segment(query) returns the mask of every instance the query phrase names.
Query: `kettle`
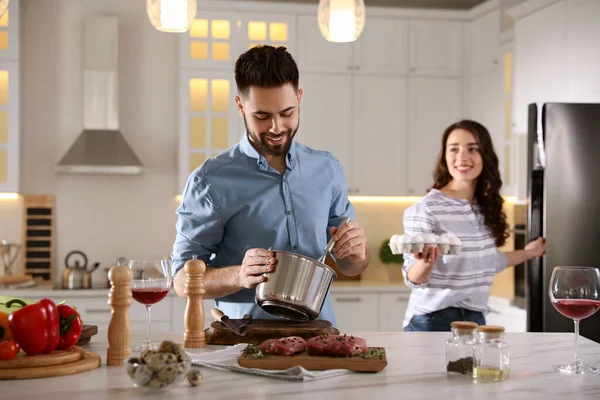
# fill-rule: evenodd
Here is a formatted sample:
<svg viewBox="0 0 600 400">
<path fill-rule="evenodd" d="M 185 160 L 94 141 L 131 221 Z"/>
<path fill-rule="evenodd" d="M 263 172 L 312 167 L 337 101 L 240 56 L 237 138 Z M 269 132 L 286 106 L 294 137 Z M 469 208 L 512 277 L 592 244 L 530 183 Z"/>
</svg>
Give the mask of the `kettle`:
<svg viewBox="0 0 600 400">
<path fill-rule="evenodd" d="M 91 278 L 91 274 L 99 265 L 99 263 L 94 263 L 89 270 L 88 267 L 88 260 L 86 255 L 83 252 L 75 250 L 68 253 L 65 259 L 65 268 L 62 279 L 62 289 L 89 289 L 92 287 Z M 75 259 L 74 265 L 70 264 L 70 258 L 76 256 L 82 257 L 82 264 L 80 264 L 80 260 Z"/>
</svg>

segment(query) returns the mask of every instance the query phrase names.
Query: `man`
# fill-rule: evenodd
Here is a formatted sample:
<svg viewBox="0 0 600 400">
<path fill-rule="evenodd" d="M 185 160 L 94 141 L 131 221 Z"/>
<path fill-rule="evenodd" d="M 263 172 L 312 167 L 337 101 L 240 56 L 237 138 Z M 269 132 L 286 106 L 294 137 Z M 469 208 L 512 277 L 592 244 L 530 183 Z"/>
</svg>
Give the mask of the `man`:
<svg viewBox="0 0 600 400">
<path fill-rule="evenodd" d="M 263 274 L 277 267 L 272 252 L 266 249 L 294 252 L 318 259 L 332 234 L 338 240 L 333 250 L 339 270 L 348 275 L 358 275 L 369 264 L 369 252 L 364 232 L 354 220 L 354 209 L 347 196 L 347 189 L 341 165 L 329 152 L 313 150 L 294 141 L 299 126 L 299 115 L 302 90 L 298 88 L 299 74 L 297 66 L 291 55 L 282 47 L 260 46 L 253 48 L 240 56 L 235 65 L 235 76 L 238 92 L 235 99 L 239 113 L 244 121 L 246 130 L 239 143 L 205 163 L 191 174 L 183 191 L 181 204 L 178 210 L 177 234 L 172 255 L 175 291 L 184 297 L 185 274 L 177 273 L 194 254 L 208 264 L 205 276 L 205 298 L 216 298 L 215 305 L 231 318 L 241 318 L 245 313 L 257 318 L 275 318 L 254 303 L 255 286 L 265 280 Z M 319 318 L 336 323 L 330 300 L 327 295 Z M 352 221 L 336 230 L 345 215 Z"/>
</svg>

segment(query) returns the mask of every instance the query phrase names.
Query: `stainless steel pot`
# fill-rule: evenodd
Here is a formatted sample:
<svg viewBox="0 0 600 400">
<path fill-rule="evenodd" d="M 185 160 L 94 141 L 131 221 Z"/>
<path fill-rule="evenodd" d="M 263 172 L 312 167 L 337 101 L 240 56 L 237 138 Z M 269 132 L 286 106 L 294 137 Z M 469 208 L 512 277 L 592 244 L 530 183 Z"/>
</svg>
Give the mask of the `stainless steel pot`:
<svg viewBox="0 0 600 400">
<path fill-rule="evenodd" d="M 271 314 L 295 321 L 306 321 L 316 319 L 320 313 L 326 296 L 329 291 L 332 282 L 336 279 L 337 275 L 335 271 L 325 264 L 305 256 L 293 253 L 281 251 L 272 251 L 277 260 L 274 272 L 266 273 L 268 280 L 257 285 L 256 290 L 255 301 L 262 309 Z"/>
</svg>

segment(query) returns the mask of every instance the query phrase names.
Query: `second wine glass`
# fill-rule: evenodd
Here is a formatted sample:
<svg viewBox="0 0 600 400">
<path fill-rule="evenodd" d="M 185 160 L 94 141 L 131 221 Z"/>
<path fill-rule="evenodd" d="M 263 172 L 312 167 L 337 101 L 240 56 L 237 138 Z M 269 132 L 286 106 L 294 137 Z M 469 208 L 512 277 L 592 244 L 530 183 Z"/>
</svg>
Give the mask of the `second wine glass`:
<svg viewBox="0 0 600 400">
<path fill-rule="evenodd" d="M 165 298 L 172 286 L 172 279 L 171 264 L 170 260 L 157 260 L 153 261 L 139 260 L 132 260 L 128 263 L 133 275 L 131 284 L 132 296 L 138 302 L 146 306 L 146 336 L 143 344 L 134 349 L 140 351 L 148 349 L 154 349 L 151 343 L 150 333 L 151 315 L 151 306 Z"/>
<path fill-rule="evenodd" d="M 557 371 L 576 374 L 596 374 L 600 371 L 596 368 L 584 365 L 579 357 L 578 350 L 579 326 L 580 320 L 587 318 L 594 314 L 600 307 L 600 271 L 596 268 L 591 267 L 565 266 L 558 266 L 554 268 L 551 276 L 549 292 L 550 299 L 554 307 L 558 312 L 574 321 L 575 341 L 575 355 L 573 361 L 569 364 L 556 367 Z"/>
</svg>

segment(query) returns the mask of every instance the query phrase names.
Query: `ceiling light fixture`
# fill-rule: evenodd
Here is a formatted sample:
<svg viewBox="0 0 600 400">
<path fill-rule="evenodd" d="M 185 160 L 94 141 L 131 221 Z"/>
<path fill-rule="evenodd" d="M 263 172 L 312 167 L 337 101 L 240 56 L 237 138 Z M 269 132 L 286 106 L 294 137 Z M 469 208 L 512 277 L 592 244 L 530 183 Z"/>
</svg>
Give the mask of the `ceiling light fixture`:
<svg viewBox="0 0 600 400">
<path fill-rule="evenodd" d="M 193 21 L 196 15 L 196 0 L 146 0 L 146 11 L 151 23 L 158 31 L 165 32 L 176 33 L 187 32 L 190 28 Z"/>
<path fill-rule="evenodd" d="M 352 42 L 358 39 L 363 30 L 365 22 L 365 9 L 364 0 L 320 0 L 318 10 L 318 22 L 321 33 L 325 39 L 331 42 Z"/>
</svg>

